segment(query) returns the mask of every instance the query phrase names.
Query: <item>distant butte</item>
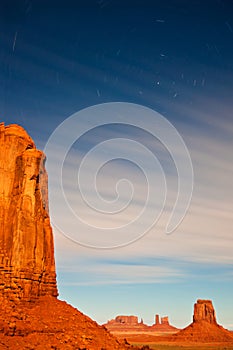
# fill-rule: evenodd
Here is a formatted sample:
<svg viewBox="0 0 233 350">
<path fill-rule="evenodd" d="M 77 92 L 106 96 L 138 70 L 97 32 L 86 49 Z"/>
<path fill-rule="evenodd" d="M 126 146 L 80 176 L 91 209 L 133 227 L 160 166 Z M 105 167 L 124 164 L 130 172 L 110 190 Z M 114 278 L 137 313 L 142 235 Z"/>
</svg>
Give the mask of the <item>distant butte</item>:
<svg viewBox="0 0 233 350">
<path fill-rule="evenodd" d="M 233 334 L 229 331 L 224 328 L 217 323 L 215 311 L 211 300 L 206 300 L 198 299 L 194 306 L 193 322 L 188 326 L 173 336 L 174 340 L 179 341 L 201 342 L 205 343 L 210 342 L 233 342 Z"/>
</svg>

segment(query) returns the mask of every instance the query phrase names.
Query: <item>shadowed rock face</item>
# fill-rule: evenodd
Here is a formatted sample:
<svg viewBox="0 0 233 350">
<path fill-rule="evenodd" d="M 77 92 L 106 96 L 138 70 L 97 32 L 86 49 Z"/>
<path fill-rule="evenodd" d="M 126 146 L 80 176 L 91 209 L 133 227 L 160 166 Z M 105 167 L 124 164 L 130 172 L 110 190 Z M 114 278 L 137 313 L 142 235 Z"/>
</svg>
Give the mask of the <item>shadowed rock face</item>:
<svg viewBox="0 0 233 350">
<path fill-rule="evenodd" d="M 194 308 L 193 322 L 207 321 L 208 322 L 212 324 L 217 324 L 215 313 L 215 311 L 211 300 L 200 300 L 200 299 L 195 303 Z"/>
<path fill-rule="evenodd" d="M 57 290 L 55 269 L 53 237 L 48 212 L 48 202 L 47 175 L 44 166 L 45 156 L 41 151 L 37 150 L 34 143 L 23 128 L 17 125 L 4 126 L 2 122 L 0 125 L 0 295 L 14 301 L 21 300 L 33 300 L 43 295 L 58 296 Z"/>
</svg>

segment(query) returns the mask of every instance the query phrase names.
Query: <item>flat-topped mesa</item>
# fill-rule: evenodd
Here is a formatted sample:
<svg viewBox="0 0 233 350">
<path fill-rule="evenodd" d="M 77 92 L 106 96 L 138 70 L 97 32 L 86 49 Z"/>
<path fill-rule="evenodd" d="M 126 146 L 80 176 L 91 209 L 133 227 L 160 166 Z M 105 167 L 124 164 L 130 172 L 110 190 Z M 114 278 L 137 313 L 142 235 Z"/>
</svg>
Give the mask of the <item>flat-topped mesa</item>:
<svg viewBox="0 0 233 350">
<path fill-rule="evenodd" d="M 48 213 L 48 201 L 47 174 L 44 166 L 45 158 L 43 152 L 37 150 L 33 141 L 22 127 L 15 125 L 4 126 L 4 124 L 0 122 L 0 296 L 16 301 L 21 299 L 31 301 L 43 295 L 51 295 L 56 297 L 58 295 L 56 281 L 53 236 Z"/>
<path fill-rule="evenodd" d="M 138 323 L 138 317 L 136 316 L 118 316 L 115 318 L 115 322 L 120 324 L 133 325 L 137 325 Z"/>
<path fill-rule="evenodd" d="M 194 323 L 198 322 L 205 321 L 212 324 L 217 324 L 215 312 L 213 305 L 211 300 L 204 300 L 198 299 L 194 306 L 194 310 L 193 321 Z"/>
</svg>

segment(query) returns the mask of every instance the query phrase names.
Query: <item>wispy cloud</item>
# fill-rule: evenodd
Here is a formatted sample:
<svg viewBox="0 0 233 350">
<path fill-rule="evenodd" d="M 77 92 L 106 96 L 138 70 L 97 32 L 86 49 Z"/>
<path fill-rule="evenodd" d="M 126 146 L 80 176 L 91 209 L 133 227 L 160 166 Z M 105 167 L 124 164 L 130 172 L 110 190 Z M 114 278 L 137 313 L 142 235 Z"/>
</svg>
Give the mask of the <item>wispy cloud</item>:
<svg viewBox="0 0 233 350">
<path fill-rule="evenodd" d="M 82 286 L 95 285 L 118 284 L 145 284 L 164 283 L 168 282 L 171 283 L 185 276 L 183 273 L 177 269 L 169 268 L 161 266 L 139 265 L 140 264 L 135 265 L 125 264 L 101 263 L 97 263 L 90 265 L 85 266 L 85 274 L 82 267 L 77 267 L 69 268 L 67 272 L 74 275 L 77 274 L 79 275 L 79 281 L 67 282 L 63 282 L 64 285 L 73 285 Z M 61 271 L 66 271 L 66 268 Z"/>
<path fill-rule="evenodd" d="M 177 261 L 196 262 L 208 264 L 213 264 L 228 265 L 233 263 L 232 250 L 233 243 L 232 230 L 232 215 L 233 211 L 232 194 L 232 177 L 233 173 L 232 150 L 233 131 L 227 123 L 221 123 L 221 133 L 215 138 L 215 133 L 220 129 L 217 121 L 212 126 L 211 132 L 202 132 L 192 126 L 188 128 L 186 123 L 179 123 L 180 127 L 183 131 L 189 147 L 194 167 L 195 180 L 194 185 L 193 199 L 188 213 L 177 230 L 170 236 L 164 235 L 164 227 L 175 199 L 176 189 L 176 172 L 172 166 L 172 162 L 166 173 L 168 183 L 169 194 L 164 213 L 157 225 L 141 239 L 133 244 L 118 250 L 104 251 L 88 250 L 74 245 L 72 251 L 66 250 L 63 238 L 58 234 L 56 238 L 58 250 L 61 243 L 64 260 L 66 255 L 75 254 L 78 248 L 80 256 L 86 256 L 99 258 L 110 256 L 117 259 L 121 256 L 127 257 L 128 261 L 152 256 L 177 259 Z M 136 213 L 145 200 L 145 184 L 141 183 L 141 178 L 135 175 L 135 169 L 124 164 L 119 163 L 113 170 L 102 174 L 102 178 L 99 183 L 104 197 L 111 198 L 115 192 L 114 182 L 110 175 L 114 173 L 116 179 L 126 173 L 135 183 L 137 189 L 135 202 L 131 203 L 131 214 Z M 72 182 L 72 168 L 77 159 L 71 157 L 65 180 L 70 198 L 75 199 L 76 195 L 69 186 Z M 127 212 L 122 212 L 120 216 L 114 216 L 106 220 L 106 224 L 116 225 L 125 223 L 128 219 Z M 148 139 L 145 135 L 141 135 L 141 142 L 147 144 L 153 151 L 157 150 L 152 140 Z M 90 220 L 93 224 L 101 225 L 103 218 L 93 213 Z M 168 156 L 161 147 L 157 148 L 161 160 L 166 160 Z M 114 278 L 109 281 L 123 281 L 120 275 L 120 271 L 116 270 Z M 133 279 L 139 283 L 150 279 L 144 278 L 140 273 Z M 211 123 L 212 116 L 205 115 L 205 123 Z M 76 209 L 85 215 L 85 208 L 77 206 Z M 224 133 L 232 134 L 232 138 L 223 137 Z M 154 208 L 149 208 L 152 216 Z M 150 269 L 143 270 L 147 275 Z M 69 222 L 67 222 L 67 233 L 69 230 Z M 197 112 L 197 118 L 202 118 Z M 95 165 L 94 158 L 91 165 Z M 106 282 L 105 275 L 102 280 Z M 126 275 L 130 278 L 130 272 Z M 85 235 L 85 231 L 80 234 Z M 89 195 L 92 195 L 90 190 Z"/>
</svg>

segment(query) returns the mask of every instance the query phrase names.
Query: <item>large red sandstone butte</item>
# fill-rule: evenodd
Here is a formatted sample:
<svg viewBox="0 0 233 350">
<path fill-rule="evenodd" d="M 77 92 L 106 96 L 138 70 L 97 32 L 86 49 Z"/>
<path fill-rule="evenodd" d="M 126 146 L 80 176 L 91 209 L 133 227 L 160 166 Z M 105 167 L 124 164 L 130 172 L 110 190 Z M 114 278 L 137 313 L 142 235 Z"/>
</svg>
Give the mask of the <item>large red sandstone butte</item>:
<svg viewBox="0 0 233 350">
<path fill-rule="evenodd" d="M 73 307 L 57 299 L 57 289 L 55 267 L 53 236 L 49 218 L 48 203 L 47 175 L 44 167 L 45 157 L 43 153 L 35 148 L 35 144 L 23 128 L 17 125 L 5 126 L 0 122 L 0 349 L 10 349 L 14 350 L 31 349 L 45 350 L 49 349 L 66 350 L 124 350 L 130 347 L 114 338 L 104 327 L 99 325 Z"/>
<path fill-rule="evenodd" d="M 53 236 L 48 211 L 48 200 L 47 177 L 46 171 L 44 165 L 45 156 L 41 151 L 37 150 L 34 143 L 23 128 L 17 125 L 4 126 L 3 122 L 0 125 L 0 294 L 14 300 L 32 300 L 43 295 L 58 296 L 56 281 Z"/>
</svg>

